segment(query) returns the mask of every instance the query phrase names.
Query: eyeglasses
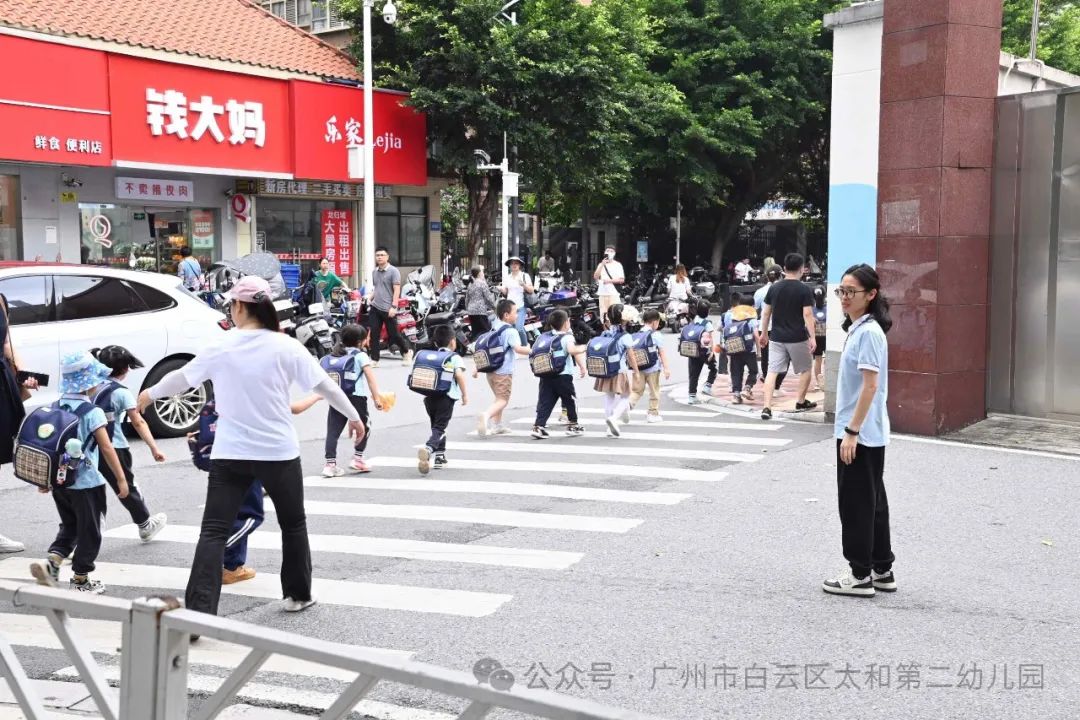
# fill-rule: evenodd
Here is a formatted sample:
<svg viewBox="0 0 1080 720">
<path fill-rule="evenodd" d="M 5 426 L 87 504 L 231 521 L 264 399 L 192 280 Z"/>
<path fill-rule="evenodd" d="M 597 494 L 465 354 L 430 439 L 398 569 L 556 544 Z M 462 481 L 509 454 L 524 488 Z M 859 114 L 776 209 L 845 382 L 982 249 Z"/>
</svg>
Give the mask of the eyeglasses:
<svg viewBox="0 0 1080 720">
<path fill-rule="evenodd" d="M 835 297 L 843 299 L 848 299 L 852 298 L 857 294 L 870 292 L 867 290 L 858 290 L 846 287 L 839 287 L 834 290 Z"/>
</svg>

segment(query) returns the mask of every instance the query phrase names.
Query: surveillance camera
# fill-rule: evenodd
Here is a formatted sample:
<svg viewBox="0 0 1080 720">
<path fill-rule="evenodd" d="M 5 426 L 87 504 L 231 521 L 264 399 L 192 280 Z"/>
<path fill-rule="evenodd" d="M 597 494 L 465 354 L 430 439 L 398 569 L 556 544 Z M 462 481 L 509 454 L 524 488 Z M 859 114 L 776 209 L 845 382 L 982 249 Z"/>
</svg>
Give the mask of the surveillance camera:
<svg viewBox="0 0 1080 720">
<path fill-rule="evenodd" d="M 392 1 L 388 0 L 384 6 L 382 12 L 383 18 L 386 23 L 392 25 L 396 22 L 397 16 L 397 10 Z"/>
<path fill-rule="evenodd" d="M 224 191 L 224 195 L 231 198 L 235 193 L 236 192 L 232 189 L 227 189 Z"/>
<path fill-rule="evenodd" d="M 491 159 L 489 154 L 483 150 L 479 149 L 473 151 L 476 161 L 478 167 L 491 164 Z"/>
</svg>

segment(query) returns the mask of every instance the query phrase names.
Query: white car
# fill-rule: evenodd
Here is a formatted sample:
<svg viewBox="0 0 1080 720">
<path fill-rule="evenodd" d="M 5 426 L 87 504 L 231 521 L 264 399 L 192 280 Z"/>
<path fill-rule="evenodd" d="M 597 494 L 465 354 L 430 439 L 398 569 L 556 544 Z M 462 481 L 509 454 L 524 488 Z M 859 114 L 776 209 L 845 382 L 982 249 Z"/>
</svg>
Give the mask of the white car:
<svg viewBox="0 0 1080 720">
<path fill-rule="evenodd" d="M 226 317 L 185 289 L 177 277 L 146 272 L 77 265 L 0 262 L 0 291 L 8 300 L 12 342 L 24 370 L 49 375 L 49 385 L 38 389 L 27 402 L 28 409 L 52 403 L 60 397 L 60 359 L 65 353 L 113 345 L 127 347 L 146 367 L 131 371 L 124 382 L 135 394 L 159 381 L 163 376 L 187 363 L 197 352 L 220 339 L 230 326 Z M 178 437 L 197 429 L 199 415 L 212 391 L 208 383 L 182 395 L 156 402 L 144 415 L 155 437 Z"/>
</svg>

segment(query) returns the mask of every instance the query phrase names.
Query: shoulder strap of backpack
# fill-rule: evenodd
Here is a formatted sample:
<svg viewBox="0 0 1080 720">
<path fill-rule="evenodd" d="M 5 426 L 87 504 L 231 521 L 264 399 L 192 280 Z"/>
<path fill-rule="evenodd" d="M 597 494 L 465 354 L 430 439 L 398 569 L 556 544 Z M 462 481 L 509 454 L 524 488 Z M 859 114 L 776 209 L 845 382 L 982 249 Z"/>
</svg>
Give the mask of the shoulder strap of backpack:
<svg viewBox="0 0 1080 720">
<path fill-rule="evenodd" d="M 91 402 L 83 402 L 72 411 L 81 421 L 87 415 L 97 407 Z M 84 455 L 96 448 L 97 443 L 95 438 L 92 434 L 89 439 L 83 444 L 83 449 Z"/>
</svg>

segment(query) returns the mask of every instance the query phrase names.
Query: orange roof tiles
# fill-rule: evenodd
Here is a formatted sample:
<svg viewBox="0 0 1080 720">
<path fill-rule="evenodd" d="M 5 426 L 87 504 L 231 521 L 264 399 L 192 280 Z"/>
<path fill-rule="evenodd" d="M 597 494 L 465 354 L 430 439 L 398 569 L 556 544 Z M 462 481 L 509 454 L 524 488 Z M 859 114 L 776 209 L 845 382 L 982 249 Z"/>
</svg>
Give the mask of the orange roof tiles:
<svg viewBox="0 0 1080 720">
<path fill-rule="evenodd" d="M 318 76 L 358 79 L 356 65 L 348 55 L 274 16 L 249 0 L 56 0 L 0 0 L 0 25 L 53 35 L 89 38 L 157 50 Z"/>
</svg>

